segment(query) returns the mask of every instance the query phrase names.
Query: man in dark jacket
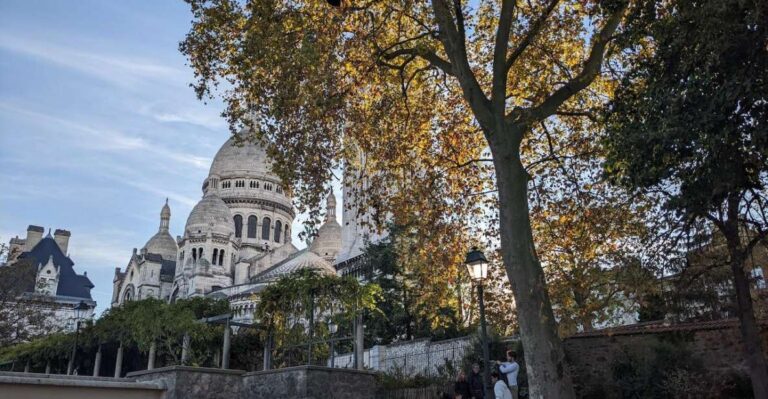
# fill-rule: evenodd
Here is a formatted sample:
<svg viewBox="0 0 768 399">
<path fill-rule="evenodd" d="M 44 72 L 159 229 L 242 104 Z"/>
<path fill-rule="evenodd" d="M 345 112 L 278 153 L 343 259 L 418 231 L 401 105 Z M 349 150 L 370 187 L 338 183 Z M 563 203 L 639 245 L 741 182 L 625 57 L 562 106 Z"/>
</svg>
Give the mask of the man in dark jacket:
<svg viewBox="0 0 768 399">
<path fill-rule="evenodd" d="M 483 378 L 480 372 L 480 365 L 476 363 L 472 365 L 472 371 L 469 378 L 469 385 L 472 396 L 473 399 L 484 399 L 485 395 L 484 396 Z"/>
</svg>

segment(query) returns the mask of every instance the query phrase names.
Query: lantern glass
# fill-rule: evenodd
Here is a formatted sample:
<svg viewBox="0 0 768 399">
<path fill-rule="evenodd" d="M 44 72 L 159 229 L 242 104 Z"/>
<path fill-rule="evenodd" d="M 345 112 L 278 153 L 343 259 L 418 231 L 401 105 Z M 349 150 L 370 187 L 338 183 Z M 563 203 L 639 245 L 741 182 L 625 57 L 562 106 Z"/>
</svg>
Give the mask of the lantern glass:
<svg viewBox="0 0 768 399">
<path fill-rule="evenodd" d="M 484 255 L 480 250 L 475 247 L 468 253 L 465 262 L 467 269 L 471 279 L 475 281 L 479 282 L 483 280 L 487 277 L 488 262 Z"/>
<path fill-rule="evenodd" d="M 81 301 L 78 305 L 74 307 L 74 311 L 75 319 L 79 321 L 83 319 L 85 316 L 87 312 L 90 307 L 83 301 Z"/>
</svg>

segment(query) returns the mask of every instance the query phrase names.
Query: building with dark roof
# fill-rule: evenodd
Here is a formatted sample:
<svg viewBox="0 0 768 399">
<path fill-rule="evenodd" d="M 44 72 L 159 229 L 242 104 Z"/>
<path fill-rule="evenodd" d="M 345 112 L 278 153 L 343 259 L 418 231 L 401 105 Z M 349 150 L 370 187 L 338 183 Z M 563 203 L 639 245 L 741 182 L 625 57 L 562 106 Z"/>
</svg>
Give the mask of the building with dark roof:
<svg viewBox="0 0 768 399">
<path fill-rule="evenodd" d="M 24 287 L 24 294 L 20 300 L 34 300 L 50 308 L 53 327 L 69 329 L 74 327 L 74 308 L 82 302 L 90 308 L 86 315 L 87 319 L 91 317 L 95 308 L 96 304 L 91 295 L 91 289 L 95 287 L 85 272 L 79 274 L 75 271 L 74 263 L 68 255 L 68 246 L 71 235 L 69 231 L 57 228 L 52 236 L 50 232 L 43 238 L 44 229 L 40 226 L 30 225 L 27 230 L 27 236 L 23 239 L 16 237 L 10 240 L 9 255 L 5 267 L 12 267 L 18 263 L 24 262 L 30 264 L 36 272 L 34 283 L 28 287 Z"/>
</svg>

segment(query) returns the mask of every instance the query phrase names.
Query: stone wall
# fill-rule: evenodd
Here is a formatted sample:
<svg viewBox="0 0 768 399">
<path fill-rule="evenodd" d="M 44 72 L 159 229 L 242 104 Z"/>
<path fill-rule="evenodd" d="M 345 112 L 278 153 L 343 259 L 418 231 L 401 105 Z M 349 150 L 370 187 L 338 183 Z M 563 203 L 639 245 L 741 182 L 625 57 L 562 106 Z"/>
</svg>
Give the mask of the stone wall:
<svg viewBox="0 0 768 399">
<path fill-rule="evenodd" d="M 657 322 L 633 325 L 595 332 L 578 334 L 564 340 L 566 355 L 571 366 L 579 389 L 584 392 L 593 391 L 602 392 L 607 397 L 617 397 L 613 373 L 614 366 L 628 355 L 648 361 L 653 357 L 654 348 L 662 341 L 672 342 L 690 351 L 692 357 L 701 361 L 713 378 L 721 380 L 733 373 L 746 373 L 744 350 L 737 321 L 732 319 L 718 321 L 672 325 L 665 325 Z M 768 357 L 768 330 L 764 324 L 762 330 L 763 347 Z"/>
<path fill-rule="evenodd" d="M 242 387 L 241 380 L 244 370 L 228 370 L 181 366 L 166 367 L 129 373 L 126 377 L 134 379 L 138 382 L 151 382 L 159 385 L 167 389 L 165 399 L 205 398 L 210 399 L 229 399 L 240 396 Z"/>
<path fill-rule="evenodd" d="M 58 375 L 6 372 L 0 372 L 0 397 L 7 398 L 45 398 L 68 399 L 99 399 L 103 398 L 120 399 L 163 399 L 164 389 L 153 383 L 138 383 L 128 379 L 120 379 L 79 376 L 68 376 Z"/>
<path fill-rule="evenodd" d="M 375 399 L 377 385 L 375 373 L 348 369 L 333 369 L 324 367 L 308 366 L 300 366 L 275 370 L 247 373 L 243 376 L 243 397 L 255 398 L 288 399 Z"/>
</svg>

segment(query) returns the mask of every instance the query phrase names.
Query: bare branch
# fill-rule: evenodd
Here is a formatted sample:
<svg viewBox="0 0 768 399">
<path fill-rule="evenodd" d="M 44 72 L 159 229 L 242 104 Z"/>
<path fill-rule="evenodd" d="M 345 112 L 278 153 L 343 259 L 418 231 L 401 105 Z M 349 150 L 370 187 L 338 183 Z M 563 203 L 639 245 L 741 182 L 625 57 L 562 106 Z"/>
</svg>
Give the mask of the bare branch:
<svg viewBox="0 0 768 399">
<path fill-rule="evenodd" d="M 451 63 L 438 56 L 435 52 L 421 48 L 404 48 L 380 55 L 382 59 L 391 60 L 403 55 L 412 56 L 417 56 L 429 62 L 433 66 L 439 69 L 449 75 L 455 76 L 453 67 Z"/>
</svg>

